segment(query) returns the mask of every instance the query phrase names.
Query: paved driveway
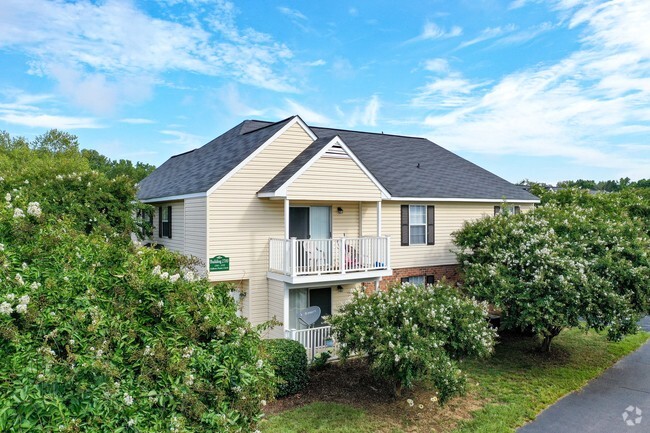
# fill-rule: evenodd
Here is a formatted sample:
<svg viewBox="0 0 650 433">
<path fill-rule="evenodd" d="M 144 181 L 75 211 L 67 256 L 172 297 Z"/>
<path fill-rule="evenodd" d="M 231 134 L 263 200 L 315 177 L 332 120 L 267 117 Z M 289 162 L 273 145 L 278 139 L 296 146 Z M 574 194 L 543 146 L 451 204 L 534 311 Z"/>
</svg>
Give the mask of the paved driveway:
<svg viewBox="0 0 650 433">
<path fill-rule="evenodd" d="M 517 433 L 617 433 L 650 432 L 650 341 L 638 350 L 618 362 L 599 377 L 591 382 L 581 390 L 568 395 L 544 411 L 532 422 L 519 429 Z M 642 320 L 641 327 L 650 333 L 650 316 Z"/>
</svg>

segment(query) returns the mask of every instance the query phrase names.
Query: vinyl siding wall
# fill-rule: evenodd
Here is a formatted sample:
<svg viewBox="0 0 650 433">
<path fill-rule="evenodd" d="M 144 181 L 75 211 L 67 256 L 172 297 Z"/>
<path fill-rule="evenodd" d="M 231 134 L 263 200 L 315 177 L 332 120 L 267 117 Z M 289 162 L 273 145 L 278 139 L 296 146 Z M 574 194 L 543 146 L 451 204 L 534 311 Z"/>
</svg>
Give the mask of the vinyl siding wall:
<svg viewBox="0 0 650 433">
<path fill-rule="evenodd" d="M 174 251 L 198 258 L 204 265 L 206 261 L 206 198 L 195 198 L 183 201 L 179 201 L 159 203 L 151 203 L 155 208 L 153 222 L 154 225 L 152 241 Z M 158 217 L 160 207 L 166 207 L 172 205 L 172 235 L 171 239 L 166 237 L 159 238 L 159 215 Z M 201 265 L 199 271 L 204 272 L 205 267 Z"/>
<path fill-rule="evenodd" d="M 206 210 L 207 198 L 194 198 L 192 199 L 186 199 L 184 203 L 184 217 L 185 225 L 184 229 L 185 239 L 185 254 L 199 258 L 203 264 L 202 270 L 205 271 L 207 265 L 206 254 L 206 239 L 207 219 Z M 174 217 L 171 222 L 174 223 Z"/>
<path fill-rule="evenodd" d="M 257 192 L 285 166 L 290 162 L 312 142 L 311 138 L 298 124 L 294 124 L 246 165 L 212 193 L 208 198 L 208 233 L 207 244 L 208 258 L 217 255 L 223 255 L 230 258 L 230 271 L 209 272 L 210 279 L 214 281 L 229 280 L 249 280 L 248 292 L 243 301 L 243 313 L 254 325 L 266 321 L 270 315 L 269 290 L 266 275 L 268 268 L 268 248 L 269 238 L 284 238 L 284 213 L 282 200 L 261 199 L 256 196 Z"/>
<path fill-rule="evenodd" d="M 375 201 L 380 200 L 381 194 L 377 187 L 352 159 L 323 156 L 310 167 L 288 187 L 287 198 L 294 200 L 309 200 L 318 197 L 318 199 L 334 201 L 338 200 L 365 201 Z"/>
<path fill-rule="evenodd" d="M 155 208 L 153 223 L 154 227 L 152 241 L 158 244 L 163 245 L 168 249 L 182 253 L 185 253 L 185 213 L 183 201 L 173 201 L 175 202 L 152 203 Z M 159 237 L 159 213 L 161 207 L 166 207 L 168 206 L 172 206 L 172 238 L 163 237 Z"/>
<path fill-rule="evenodd" d="M 275 317 L 279 322 L 284 322 L 284 308 L 285 283 L 277 280 L 268 279 L 268 285 L 269 319 Z M 284 323 L 283 325 L 274 327 L 268 331 L 268 338 L 284 338 Z"/>
<path fill-rule="evenodd" d="M 395 269 L 411 267 L 452 264 L 456 263 L 455 255 L 452 251 L 455 247 L 452 241 L 451 234 L 462 227 L 464 221 L 476 220 L 486 216 L 492 216 L 494 212 L 494 203 L 423 202 L 412 203 L 407 202 L 382 202 L 382 234 L 391 237 L 391 267 Z M 400 207 L 403 204 L 435 205 L 435 245 L 423 245 L 401 246 L 401 220 Z M 522 212 L 533 208 L 533 204 L 520 204 Z M 364 228 L 366 219 L 370 220 L 374 217 L 372 212 L 364 212 Z"/>
</svg>

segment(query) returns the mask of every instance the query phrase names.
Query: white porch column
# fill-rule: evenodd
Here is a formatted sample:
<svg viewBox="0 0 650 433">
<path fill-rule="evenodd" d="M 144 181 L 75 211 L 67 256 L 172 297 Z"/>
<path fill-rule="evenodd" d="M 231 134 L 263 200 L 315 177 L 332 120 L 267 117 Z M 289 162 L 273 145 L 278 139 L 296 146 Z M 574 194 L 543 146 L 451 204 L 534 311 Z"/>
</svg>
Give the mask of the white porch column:
<svg viewBox="0 0 650 433">
<path fill-rule="evenodd" d="M 381 200 L 377 202 L 377 236 L 380 237 L 382 232 L 381 230 L 382 220 L 382 204 Z"/>
<path fill-rule="evenodd" d="M 284 201 L 284 237 L 285 239 L 289 239 L 289 219 L 290 207 L 290 203 L 289 199 L 285 198 Z"/>
<path fill-rule="evenodd" d="M 284 306 L 283 317 L 283 325 L 285 333 L 285 338 L 291 338 L 289 330 L 290 329 L 289 324 L 290 317 L 289 316 L 289 310 L 290 306 L 289 297 L 289 289 L 285 282 L 284 285 L 284 303 L 283 308 Z"/>
</svg>

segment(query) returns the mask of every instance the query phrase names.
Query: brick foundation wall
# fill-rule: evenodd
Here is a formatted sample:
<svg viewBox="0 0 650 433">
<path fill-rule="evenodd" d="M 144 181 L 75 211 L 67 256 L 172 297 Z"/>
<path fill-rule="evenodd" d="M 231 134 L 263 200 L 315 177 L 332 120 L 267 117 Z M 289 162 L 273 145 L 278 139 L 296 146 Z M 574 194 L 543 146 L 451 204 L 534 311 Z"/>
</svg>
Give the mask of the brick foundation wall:
<svg viewBox="0 0 650 433">
<path fill-rule="evenodd" d="M 460 280 L 459 267 L 456 263 L 449 265 L 444 265 L 406 268 L 393 269 L 393 275 L 388 277 L 384 277 L 380 282 L 379 286 L 381 290 L 386 290 L 389 285 L 401 282 L 402 278 L 418 276 L 428 276 L 433 275 L 436 281 L 440 281 L 443 277 L 449 282 L 456 283 Z M 367 290 L 374 290 L 375 286 L 375 283 L 363 283 L 364 288 Z"/>
</svg>

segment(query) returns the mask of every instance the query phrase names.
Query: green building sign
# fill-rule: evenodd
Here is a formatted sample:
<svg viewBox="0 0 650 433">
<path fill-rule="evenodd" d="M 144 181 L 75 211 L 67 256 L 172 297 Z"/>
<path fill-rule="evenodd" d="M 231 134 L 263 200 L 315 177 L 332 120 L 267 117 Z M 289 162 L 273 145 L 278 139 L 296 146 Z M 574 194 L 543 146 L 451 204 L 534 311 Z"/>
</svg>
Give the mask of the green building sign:
<svg viewBox="0 0 650 433">
<path fill-rule="evenodd" d="M 220 271 L 228 271 L 229 269 L 230 261 L 229 257 L 227 257 L 220 255 L 215 256 L 209 259 L 209 272 Z"/>
</svg>

